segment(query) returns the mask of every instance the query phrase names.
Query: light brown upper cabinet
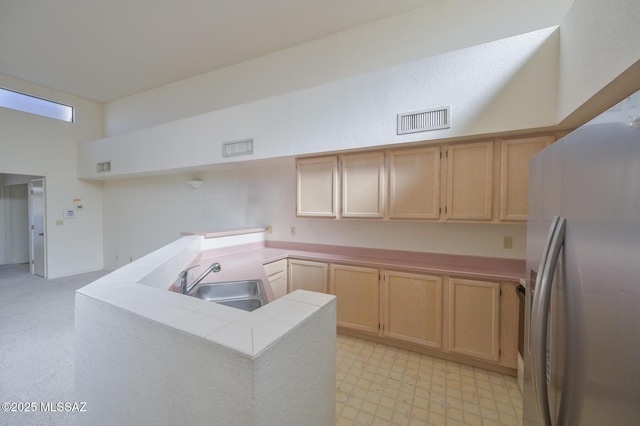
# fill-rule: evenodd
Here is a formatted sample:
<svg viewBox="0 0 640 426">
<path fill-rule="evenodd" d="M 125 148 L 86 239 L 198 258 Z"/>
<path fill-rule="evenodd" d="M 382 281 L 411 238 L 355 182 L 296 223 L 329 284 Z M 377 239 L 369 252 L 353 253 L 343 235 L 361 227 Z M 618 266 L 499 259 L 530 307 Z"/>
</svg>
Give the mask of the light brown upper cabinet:
<svg viewBox="0 0 640 426">
<path fill-rule="evenodd" d="M 555 141 L 555 136 L 539 136 L 522 138 L 502 140 L 501 145 L 500 214 L 500 221 L 527 221 L 528 191 L 529 159 L 538 152 L 544 149 Z"/>
<path fill-rule="evenodd" d="M 296 164 L 297 184 L 296 212 L 297 216 L 312 217 L 337 217 L 338 191 L 338 161 L 337 156 L 327 156 L 329 157 L 309 158 L 298 159 Z"/>
<path fill-rule="evenodd" d="M 384 164 L 384 151 L 354 154 L 348 154 L 341 157 L 342 171 L 342 217 L 348 218 L 352 217 L 365 218 L 384 218 L 385 185 Z"/>
<path fill-rule="evenodd" d="M 445 216 L 446 220 L 481 221 L 488 221 L 492 220 L 493 178 L 493 141 L 449 145 L 446 152 L 447 178 Z"/>
<path fill-rule="evenodd" d="M 405 149 L 378 150 L 297 160 L 297 217 L 362 218 L 451 222 L 527 222 L 529 158 L 553 143 L 558 135 L 545 135 L 437 145 L 431 144 Z"/>
<path fill-rule="evenodd" d="M 440 146 L 424 148 L 389 152 L 389 218 L 394 219 L 440 219 Z"/>
</svg>

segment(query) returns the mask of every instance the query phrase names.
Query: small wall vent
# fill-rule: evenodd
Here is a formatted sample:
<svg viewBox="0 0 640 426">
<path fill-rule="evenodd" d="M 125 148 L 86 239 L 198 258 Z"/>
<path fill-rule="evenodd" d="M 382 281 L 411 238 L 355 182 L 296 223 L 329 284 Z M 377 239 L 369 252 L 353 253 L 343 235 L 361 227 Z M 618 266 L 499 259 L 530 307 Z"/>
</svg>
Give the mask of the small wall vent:
<svg viewBox="0 0 640 426">
<path fill-rule="evenodd" d="M 250 155 L 254 153 L 254 148 L 253 139 L 246 139 L 248 140 L 243 140 L 224 143 L 223 146 L 223 157 L 229 157 L 245 155 Z"/>
<path fill-rule="evenodd" d="M 427 131 L 450 128 L 450 106 L 399 114 L 397 116 L 397 135 L 403 134 Z"/>
<path fill-rule="evenodd" d="M 107 172 L 111 171 L 111 162 L 109 161 L 105 162 L 103 162 L 97 163 L 97 173 L 100 173 Z"/>
</svg>

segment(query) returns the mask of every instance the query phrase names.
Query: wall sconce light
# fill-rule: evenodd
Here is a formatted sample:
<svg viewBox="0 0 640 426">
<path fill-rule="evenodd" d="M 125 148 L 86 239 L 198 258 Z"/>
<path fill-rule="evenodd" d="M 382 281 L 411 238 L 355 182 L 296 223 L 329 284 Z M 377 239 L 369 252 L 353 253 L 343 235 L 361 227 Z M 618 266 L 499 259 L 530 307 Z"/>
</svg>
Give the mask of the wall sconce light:
<svg viewBox="0 0 640 426">
<path fill-rule="evenodd" d="M 202 186 L 203 182 L 202 180 L 189 180 L 188 182 L 189 186 L 193 189 L 198 189 Z"/>
</svg>

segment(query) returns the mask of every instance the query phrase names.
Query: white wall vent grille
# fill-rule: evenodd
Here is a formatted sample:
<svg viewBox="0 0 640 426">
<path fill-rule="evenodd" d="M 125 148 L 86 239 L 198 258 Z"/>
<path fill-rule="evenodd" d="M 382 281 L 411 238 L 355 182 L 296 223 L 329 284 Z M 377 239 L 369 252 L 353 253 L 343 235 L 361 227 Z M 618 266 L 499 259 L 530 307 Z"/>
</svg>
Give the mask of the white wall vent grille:
<svg viewBox="0 0 640 426">
<path fill-rule="evenodd" d="M 397 135 L 403 134 L 427 131 L 433 130 L 450 128 L 450 106 L 424 110 L 407 113 L 397 114 Z"/>
<path fill-rule="evenodd" d="M 111 171 L 111 162 L 109 161 L 105 162 L 103 162 L 97 163 L 97 173 L 100 173 L 107 172 Z"/>
<path fill-rule="evenodd" d="M 243 140 L 224 143 L 223 146 L 223 157 L 229 157 L 245 155 L 250 155 L 254 153 L 254 148 L 253 139 L 246 139 L 248 140 Z"/>
</svg>

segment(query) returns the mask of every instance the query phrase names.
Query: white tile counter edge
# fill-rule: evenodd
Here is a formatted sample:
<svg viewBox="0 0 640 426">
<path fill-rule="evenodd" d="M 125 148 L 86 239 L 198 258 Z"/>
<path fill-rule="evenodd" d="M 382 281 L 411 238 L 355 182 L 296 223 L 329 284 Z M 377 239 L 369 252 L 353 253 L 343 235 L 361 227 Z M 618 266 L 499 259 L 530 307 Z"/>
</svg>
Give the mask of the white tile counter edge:
<svg viewBox="0 0 640 426">
<path fill-rule="evenodd" d="M 140 259 L 109 274 L 78 290 L 78 293 L 117 307 L 150 320 L 223 346 L 246 356 L 255 358 L 320 309 L 336 298 L 333 295 L 297 290 L 258 309 L 248 312 L 165 290 L 167 285 L 204 250 L 211 245 L 201 236 L 185 236 Z"/>
</svg>

